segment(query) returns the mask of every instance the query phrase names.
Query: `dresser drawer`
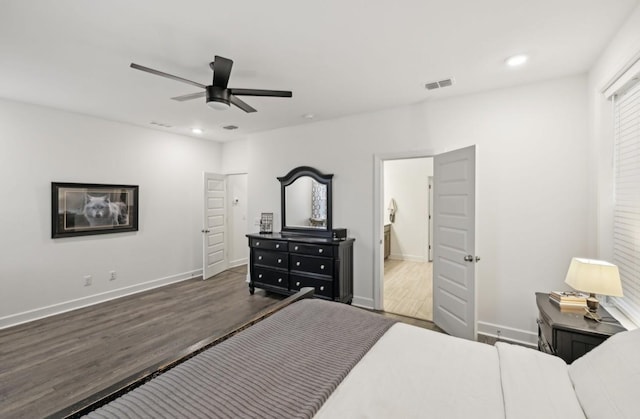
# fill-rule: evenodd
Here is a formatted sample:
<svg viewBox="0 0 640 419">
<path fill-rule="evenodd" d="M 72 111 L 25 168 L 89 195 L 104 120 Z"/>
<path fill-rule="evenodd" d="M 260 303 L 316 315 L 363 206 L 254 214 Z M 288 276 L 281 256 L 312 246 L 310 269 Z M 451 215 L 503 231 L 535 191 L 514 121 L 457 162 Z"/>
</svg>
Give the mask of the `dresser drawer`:
<svg viewBox="0 0 640 419">
<path fill-rule="evenodd" d="M 292 253 L 320 256 L 333 257 L 333 246 L 329 245 L 303 244 L 301 243 L 289 243 L 289 251 Z"/>
<path fill-rule="evenodd" d="M 327 280 L 319 279 L 292 274 L 290 278 L 290 289 L 293 291 L 297 291 L 304 287 L 313 287 L 315 291 L 314 295 L 321 296 L 333 299 L 333 283 L 331 280 Z"/>
<path fill-rule="evenodd" d="M 289 265 L 289 255 L 286 253 L 269 251 L 258 249 L 254 249 L 254 258 L 253 263 L 256 265 L 266 266 L 271 267 L 284 269 L 288 269 Z"/>
<path fill-rule="evenodd" d="M 252 270 L 252 281 L 257 284 L 255 285 L 264 284 L 283 288 L 288 289 L 289 285 L 288 283 L 289 277 L 288 273 L 259 267 L 255 266 Z"/>
<path fill-rule="evenodd" d="M 294 254 L 290 254 L 290 267 L 291 271 L 296 271 L 308 273 L 312 273 L 321 275 L 332 276 L 333 274 L 333 259 L 321 257 L 316 257 Z"/>
<path fill-rule="evenodd" d="M 271 240 L 252 238 L 250 240 L 250 247 L 263 249 L 270 250 L 274 250 L 286 252 L 287 250 L 287 242 L 283 241 Z"/>
</svg>

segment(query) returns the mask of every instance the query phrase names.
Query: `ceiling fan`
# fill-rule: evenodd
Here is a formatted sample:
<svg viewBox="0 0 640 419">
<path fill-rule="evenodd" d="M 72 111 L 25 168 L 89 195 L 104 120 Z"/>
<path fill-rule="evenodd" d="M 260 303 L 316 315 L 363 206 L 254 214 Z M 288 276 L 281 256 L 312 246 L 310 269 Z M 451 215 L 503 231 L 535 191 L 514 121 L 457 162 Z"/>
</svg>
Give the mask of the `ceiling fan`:
<svg viewBox="0 0 640 419">
<path fill-rule="evenodd" d="M 214 109 L 221 110 L 228 109 L 231 103 L 248 113 L 256 112 L 256 110 L 236 96 L 257 96 L 280 97 L 292 97 L 292 92 L 288 91 L 232 88 L 227 87 L 233 63 L 230 59 L 219 56 L 215 56 L 214 61 L 208 64 L 213 71 L 213 80 L 212 84 L 208 86 L 186 79 L 133 63 L 129 67 L 139 70 L 192 85 L 204 89 L 204 91 L 170 98 L 177 101 L 184 101 L 202 97 L 206 97 L 206 101 L 207 105 Z"/>
</svg>

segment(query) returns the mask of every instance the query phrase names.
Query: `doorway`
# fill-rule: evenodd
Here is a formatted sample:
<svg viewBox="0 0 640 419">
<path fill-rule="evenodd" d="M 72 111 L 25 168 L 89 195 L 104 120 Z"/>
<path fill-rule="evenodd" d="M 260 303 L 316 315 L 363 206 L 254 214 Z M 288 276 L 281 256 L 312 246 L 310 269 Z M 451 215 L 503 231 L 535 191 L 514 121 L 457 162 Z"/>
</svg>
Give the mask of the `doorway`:
<svg viewBox="0 0 640 419">
<path fill-rule="evenodd" d="M 475 340 L 477 332 L 476 316 L 476 262 L 481 259 L 476 255 L 475 230 L 475 191 L 476 145 L 442 153 L 420 152 L 392 153 L 374 156 L 373 247 L 374 252 L 373 307 L 378 310 L 384 310 L 384 222 L 386 203 L 384 203 L 384 161 L 433 157 L 433 323 L 451 335 Z"/>
<path fill-rule="evenodd" d="M 383 161 L 383 193 L 385 206 L 384 211 L 385 246 L 389 250 L 385 252 L 383 276 L 384 296 L 383 307 L 387 312 L 429 321 L 433 320 L 432 262 L 430 260 L 430 223 L 431 219 L 430 190 L 430 181 L 433 177 L 433 157 L 419 157 L 388 160 Z"/>
<path fill-rule="evenodd" d="M 223 271 L 228 268 L 227 249 L 227 212 L 226 203 L 227 199 L 226 178 L 224 175 L 204 172 L 204 192 L 203 227 L 202 231 L 203 235 L 203 279 L 207 279 Z"/>
</svg>

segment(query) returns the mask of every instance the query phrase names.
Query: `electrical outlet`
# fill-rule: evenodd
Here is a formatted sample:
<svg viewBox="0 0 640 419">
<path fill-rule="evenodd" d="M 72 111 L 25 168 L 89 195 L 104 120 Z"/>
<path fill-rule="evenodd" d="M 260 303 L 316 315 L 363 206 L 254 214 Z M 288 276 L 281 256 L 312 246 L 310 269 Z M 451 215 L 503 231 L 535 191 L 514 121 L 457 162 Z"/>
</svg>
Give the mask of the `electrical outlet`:
<svg viewBox="0 0 640 419">
<path fill-rule="evenodd" d="M 92 284 L 92 276 L 90 275 L 85 275 L 84 278 L 84 286 L 91 286 Z"/>
<path fill-rule="evenodd" d="M 110 280 L 112 281 L 117 279 L 117 275 L 116 271 L 110 271 Z"/>
</svg>

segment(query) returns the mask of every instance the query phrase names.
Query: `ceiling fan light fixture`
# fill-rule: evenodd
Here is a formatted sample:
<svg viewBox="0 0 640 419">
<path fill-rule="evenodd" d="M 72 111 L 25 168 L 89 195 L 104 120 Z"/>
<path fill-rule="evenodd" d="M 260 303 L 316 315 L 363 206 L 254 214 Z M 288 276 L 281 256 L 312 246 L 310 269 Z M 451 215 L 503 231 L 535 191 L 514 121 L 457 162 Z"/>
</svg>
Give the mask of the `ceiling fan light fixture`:
<svg viewBox="0 0 640 419">
<path fill-rule="evenodd" d="M 217 110 L 227 110 L 230 106 L 230 102 L 228 89 L 215 86 L 208 86 L 206 89 L 206 95 L 207 105 L 211 108 Z"/>
<path fill-rule="evenodd" d="M 211 108 L 219 111 L 226 110 L 230 108 L 230 103 L 224 101 L 220 99 L 213 98 L 208 101 L 207 100 L 207 105 Z"/>
</svg>

